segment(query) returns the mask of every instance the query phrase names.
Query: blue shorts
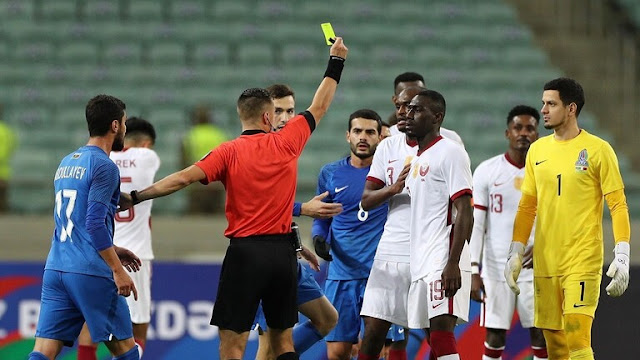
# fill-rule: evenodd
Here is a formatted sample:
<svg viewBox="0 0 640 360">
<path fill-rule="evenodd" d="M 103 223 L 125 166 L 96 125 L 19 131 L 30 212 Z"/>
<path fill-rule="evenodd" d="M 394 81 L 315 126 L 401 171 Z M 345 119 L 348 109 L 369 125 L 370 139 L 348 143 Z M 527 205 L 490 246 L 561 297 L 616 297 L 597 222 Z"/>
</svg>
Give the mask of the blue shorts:
<svg viewBox="0 0 640 360">
<path fill-rule="evenodd" d="M 108 341 L 114 339 L 123 340 L 133 337 L 131 320 L 129 310 L 125 298 L 119 295 L 113 279 L 82 274 L 62 272 L 53 270 L 44 270 L 40 313 L 36 333 L 36 337 L 60 340 L 67 346 L 72 346 L 78 336 L 85 320 L 91 334 L 92 341 L 96 343 Z"/>
<path fill-rule="evenodd" d="M 298 261 L 298 277 L 297 300 L 297 305 L 299 306 L 307 302 L 320 298 L 324 295 L 319 285 L 310 271 Z M 267 329 L 266 320 L 262 309 L 262 305 L 259 304 L 254 322 L 254 329 L 263 330 Z"/>
<path fill-rule="evenodd" d="M 325 285 L 325 293 L 330 302 L 331 302 L 338 312 L 339 318 L 337 325 L 325 338 L 326 341 L 357 343 L 362 323 L 360 315 L 367 279 L 358 279 L 356 280 L 326 280 Z"/>
</svg>

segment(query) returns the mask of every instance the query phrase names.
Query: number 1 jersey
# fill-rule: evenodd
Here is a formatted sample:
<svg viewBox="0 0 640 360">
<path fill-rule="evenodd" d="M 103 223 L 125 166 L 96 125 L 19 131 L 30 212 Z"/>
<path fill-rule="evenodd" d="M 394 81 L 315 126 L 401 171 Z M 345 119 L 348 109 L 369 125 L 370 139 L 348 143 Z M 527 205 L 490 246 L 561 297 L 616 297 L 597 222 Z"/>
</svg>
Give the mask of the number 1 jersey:
<svg viewBox="0 0 640 360">
<path fill-rule="evenodd" d="M 50 251 L 46 262 L 45 269 L 105 277 L 112 277 L 112 272 L 95 248 L 86 227 L 87 210 L 90 202 L 98 202 L 107 206 L 108 210 L 105 222 L 109 234 L 113 239 L 114 227 L 114 218 L 120 194 L 119 186 L 120 182 L 118 168 L 103 150 L 95 146 L 84 146 L 63 158 L 55 174 L 54 181 L 55 200 L 54 215 L 55 228 L 52 238 Z"/>
</svg>

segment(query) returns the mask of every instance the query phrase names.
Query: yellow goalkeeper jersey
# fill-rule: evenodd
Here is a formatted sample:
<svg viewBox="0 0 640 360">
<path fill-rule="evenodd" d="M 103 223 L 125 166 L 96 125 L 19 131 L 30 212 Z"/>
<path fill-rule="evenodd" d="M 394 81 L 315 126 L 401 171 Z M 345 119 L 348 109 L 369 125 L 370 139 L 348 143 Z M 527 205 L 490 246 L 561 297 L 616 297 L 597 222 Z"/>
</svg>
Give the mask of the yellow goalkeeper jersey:
<svg viewBox="0 0 640 360">
<path fill-rule="evenodd" d="M 609 143 L 581 129 L 580 135 L 570 140 L 560 142 L 554 138 L 553 134 L 542 138 L 532 144 L 527 154 L 524 181 L 521 188 L 522 193 L 537 197 L 534 261 L 534 275 L 542 277 L 564 275 L 575 273 L 601 273 L 603 264 L 603 245 L 602 224 L 604 195 L 624 188 L 616 155 Z"/>
</svg>

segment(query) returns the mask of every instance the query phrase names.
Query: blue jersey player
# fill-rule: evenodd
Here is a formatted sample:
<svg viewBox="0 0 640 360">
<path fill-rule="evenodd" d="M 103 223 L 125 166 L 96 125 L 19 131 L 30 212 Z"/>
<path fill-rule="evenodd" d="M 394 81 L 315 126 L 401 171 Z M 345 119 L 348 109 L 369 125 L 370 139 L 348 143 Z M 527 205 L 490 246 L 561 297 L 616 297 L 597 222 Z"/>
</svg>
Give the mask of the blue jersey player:
<svg viewBox="0 0 640 360">
<path fill-rule="evenodd" d="M 386 203 L 369 211 L 363 211 L 360 201 L 375 149 L 380 141 L 381 118 L 374 110 L 361 109 L 350 115 L 347 136 L 351 151 L 350 156 L 324 166 L 321 170 L 318 181 L 318 194 L 328 191 L 327 201 L 341 203 L 343 207 L 342 213 L 330 219 L 315 219 L 311 230 L 316 254 L 330 262 L 325 289 L 325 294 L 336 308 L 339 314 L 338 325 L 326 336 L 328 359 L 347 359 L 351 357 L 352 344 L 357 343 L 361 325 L 360 313 L 364 291 L 378 243 L 384 228 L 387 214 L 387 207 Z"/>
<path fill-rule="evenodd" d="M 120 195 L 119 187 L 120 181 L 118 168 L 108 157 L 110 150 L 122 150 L 124 143 L 126 113 L 124 103 L 115 97 L 99 94 L 88 102 L 86 109 L 86 116 L 90 138 L 87 144 L 68 155 L 62 160 L 54 176 L 54 193 L 55 197 L 54 218 L 55 227 L 43 277 L 40 314 L 36 332 L 34 351 L 29 355 L 29 360 L 54 360 L 64 346 L 72 346 L 86 320 L 93 342 L 104 342 L 117 360 L 139 360 L 139 352 L 134 342 L 128 306 L 123 296 L 137 295 L 133 281 L 122 267 L 136 271 L 141 261 L 131 252 L 113 245 L 114 218 Z"/>
</svg>

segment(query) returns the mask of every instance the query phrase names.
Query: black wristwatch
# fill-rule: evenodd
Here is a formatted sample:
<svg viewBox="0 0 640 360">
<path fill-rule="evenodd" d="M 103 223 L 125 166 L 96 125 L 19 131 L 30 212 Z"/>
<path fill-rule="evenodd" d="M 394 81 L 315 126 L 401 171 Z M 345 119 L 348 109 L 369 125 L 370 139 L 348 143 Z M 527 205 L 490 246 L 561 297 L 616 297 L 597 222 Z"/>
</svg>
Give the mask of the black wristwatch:
<svg viewBox="0 0 640 360">
<path fill-rule="evenodd" d="M 138 193 L 137 190 L 134 190 L 130 192 L 130 195 L 132 199 L 132 204 L 135 205 L 141 202 L 139 201 L 138 197 Z"/>
</svg>

